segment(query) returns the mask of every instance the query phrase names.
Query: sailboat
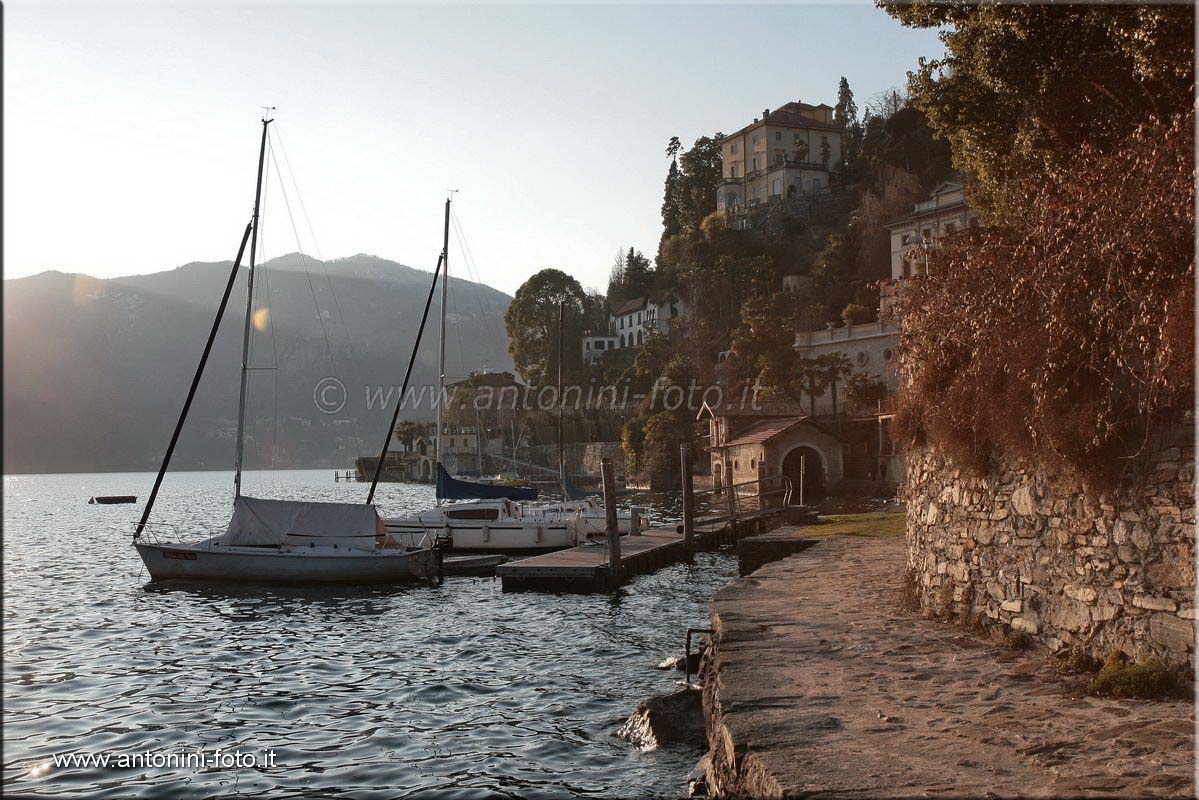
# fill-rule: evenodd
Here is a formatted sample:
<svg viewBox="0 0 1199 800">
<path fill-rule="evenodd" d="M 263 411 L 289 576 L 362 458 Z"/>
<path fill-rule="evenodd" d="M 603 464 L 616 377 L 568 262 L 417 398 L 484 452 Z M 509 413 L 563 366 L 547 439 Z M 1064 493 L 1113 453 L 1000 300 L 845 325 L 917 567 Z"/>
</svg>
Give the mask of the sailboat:
<svg viewBox="0 0 1199 800">
<path fill-rule="evenodd" d="M 457 551 L 529 554 L 575 547 L 605 533 L 606 520 L 604 508 L 581 494 L 572 497 L 561 456 L 561 410 L 559 414 L 559 462 L 566 502 L 541 506 L 525 505 L 539 497 L 537 488 L 468 482 L 451 476 L 441 463 L 443 424 L 442 403 L 438 401 L 436 409 L 435 473 L 437 506 L 410 516 L 383 520 L 387 531 L 397 541 L 412 544 L 432 537 L 444 547 Z M 443 267 L 437 397 L 442 399 L 446 374 L 445 359 L 449 241 L 451 198 L 445 200 L 443 246 L 439 264 Z M 631 532 L 632 516 L 618 513 L 618 525 L 623 524 L 622 532 Z M 468 501 L 442 505 L 443 500 Z M 561 381 L 561 358 L 559 354 L 559 385 Z M 561 353 L 561 329 L 558 348 Z"/>
<path fill-rule="evenodd" d="M 253 215 L 247 225 L 198 366 L 145 508 L 133 534 L 133 542 L 153 580 L 181 579 L 234 582 L 361 583 L 414 581 L 435 576 L 440 568 L 440 552 L 425 542 L 402 543 L 390 537 L 373 503 L 373 489 L 365 504 L 294 501 L 253 498 L 241 493 L 248 366 L 256 252 L 268 127 L 273 120 L 263 117 Z M 242 352 L 232 517 L 223 532 L 197 542 L 153 542 L 155 528 L 148 521 L 201 379 L 242 264 L 248 241 L 250 249 L 247 276 L 247 300 Z"/>
</svg>

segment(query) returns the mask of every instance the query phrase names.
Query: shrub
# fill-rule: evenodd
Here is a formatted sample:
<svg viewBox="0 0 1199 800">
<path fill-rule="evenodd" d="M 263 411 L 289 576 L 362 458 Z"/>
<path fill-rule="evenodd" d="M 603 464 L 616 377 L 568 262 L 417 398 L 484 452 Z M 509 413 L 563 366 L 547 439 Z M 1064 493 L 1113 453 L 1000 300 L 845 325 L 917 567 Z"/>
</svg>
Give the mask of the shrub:
<svg viewBox="0 0 1199 800">
<path fill-rule="evenodd" d="M 1123 146 L 1105 155 L 1085 147 L 1066 168 L 1022 187 L 1026 213 L 1022 221 L 962 233 L 931 253 L 930 275 L 909 281 L 903 297 L 903 384 L 895 432 L 910 446 L 928 441 L 959 464 L 983 472 L 994 455 L 1020 456 L 1074 472 L 1091 488 L 1111 488 L 1157 427 L 1190 412 L 1194 388 L 1194 171 L 1193 112 L 1167 121 L 1144 126 Z"/>
<path fill-rule="evenodd" d="M 1088 683 L 1087 691 L 1091 694 L 1121 698 L 1154 699 L 1183 699 L 1190 696 L 1192 678 L 1187 670 L 1180 668 L 1169 668 L 1155 658 L 1128 664 L 1122 656 L 1108 659 L 1102 670 Z"/>
</svg>

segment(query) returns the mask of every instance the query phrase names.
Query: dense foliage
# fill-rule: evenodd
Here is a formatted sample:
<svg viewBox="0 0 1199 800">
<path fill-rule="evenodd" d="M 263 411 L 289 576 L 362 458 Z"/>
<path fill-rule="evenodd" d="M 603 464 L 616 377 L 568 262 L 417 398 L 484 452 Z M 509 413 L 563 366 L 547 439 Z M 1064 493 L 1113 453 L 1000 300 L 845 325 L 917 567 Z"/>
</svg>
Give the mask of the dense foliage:
<svg viewBox="0 0 1199 800">
<path fill-rule="evenodd" d="M 548 268 L 535 273 L 517 291 L 505 315 L 510 352 L 515 366 L 523 379 L 530 384 L 553 382 L 557 379 L 558 351 L 562 349 L 564 377 L 576 378 L 581 370 L 581 352 L 578 345 L 584 330 L 593 325 L 602 310 L 595 307 L 598 301 L 585 293 L 577 280 L 558 269 Z M 561 340 L 558 333 L 560 304 L 564 308 Z"/>
<path fill-rule="evenodd" d="M 905 297 L 903 361 L 907 390 L 901 396 L 899 427 L 909 441 L 928 440 L 944 448 L 961 463 L 983 468 L 995 453 L 1030 457 L 1046 464 L 1069 468 L 1095 486 L 1110 486 L 1137 455 L 1157 425 L 1191 411 L 1194 399 L 1194 114 L 1186 113 L 1138 128 L 1120 147 L 1106 153 L 1089 144 L 1004 191 L 1025 210 L 1020 220 L 965 233 L 932 254 L 931 276 L 912 282 Z"/>
<path fill-rule="evenodd" d="M 1131 132 L 1150 119 L 1187 106 L 1193 97 L 1194 11 L 1192 4 L 1159 5 L 883 2 L 885 9 L 905 24 L 920 27 L 944 27 L 945 58 L 921 61 L 909 84 L 913 105 L 925 113 L 934 130 L 951 142 L 956 167 L 974 177 L 974 204 L 1000 212 L 1021 213 L 1023 177 L 1062 166 L 1085 144 L 1104 150 L 1120 146 Z"/>
</svg>

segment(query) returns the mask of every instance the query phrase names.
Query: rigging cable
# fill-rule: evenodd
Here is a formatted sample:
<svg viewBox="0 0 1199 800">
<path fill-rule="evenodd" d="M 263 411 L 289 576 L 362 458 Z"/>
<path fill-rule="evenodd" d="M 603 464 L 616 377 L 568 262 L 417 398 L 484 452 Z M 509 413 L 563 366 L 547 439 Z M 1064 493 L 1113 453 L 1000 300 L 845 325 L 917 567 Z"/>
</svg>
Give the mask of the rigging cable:
<svg viewBox="0 0 1199 800">
<path fill-rule="evenodd" d="M 274 135 L 277 139 L 287 167 L 296 196 L 318 259 L 321 263 L 323 273 L 330 292 L 332 296 L 335 310 L 339 323 L 345 332 L 346 340 L 350 358 L 354 359 L 354 353 L 352 341 L 352 331 L 350 330 L 340 307 L 339 298 L 329 275 L 328 269 L 318 242 L 305 205 L 286 150 L 278 123 L 275 123 Z"/>
<path fill-rule="evenodd" d="M 278 446 L 278 412 L 279 390 L 279 372 L 276 331 L 269 284 L 269 277 L 271 270 L 266 269 L 265 246 L 264 251 L 262 282 L 262 291 L 265 296 L 265 306 L 267 310 L 267 320 L 269 324 L 272 349 L 272 367 L 274 388 L 273 393 L 272 424 L 271 455 L 270 463 L 272 472 L 275 468 Z M 264 197 L 270 197 L 265 184 L 269 178 L 270 170 L 266 170 L 264 177 Z M 266 240 L 260 232 L 259 239 L 260 244 Z M 263 207 L 260 211 L 260 218 L 267 205 L 264 201 Z M 272 144 L 268 141 L 268 148 L 273 150 Z"/>
<path fill-rule="evenodd" d="M 296 241 L 299 255 L 314 304 L 317 318 L 320 324 L 323 337 L 330 363 L 331 371 L 336 372 L 335 360 L 329 339 L 327 330 L 316 295 L 307 263 L 307 258 L 303 252 L 300 239 L 285 187 L 281 185 L 281 191 Z M 271 160 L 275 167 L 276 171 L 280 170 L 271 150 Z"/>
<path fill-rule="evenodd" d="M 493 337 L 492 342 L 501 342 L 506 340 L 506 334 L 498 328 L 497 321 L 498 314 L 486 297 L 485 292 L 486 287 L 483 282 L 464 230 L 455 212 L 451 209 L 451 214 L 456 234 L 468 271 L 476 285 L 476 297 L 481 315 L 485 318 L 487 326 Z"/>
</svg>

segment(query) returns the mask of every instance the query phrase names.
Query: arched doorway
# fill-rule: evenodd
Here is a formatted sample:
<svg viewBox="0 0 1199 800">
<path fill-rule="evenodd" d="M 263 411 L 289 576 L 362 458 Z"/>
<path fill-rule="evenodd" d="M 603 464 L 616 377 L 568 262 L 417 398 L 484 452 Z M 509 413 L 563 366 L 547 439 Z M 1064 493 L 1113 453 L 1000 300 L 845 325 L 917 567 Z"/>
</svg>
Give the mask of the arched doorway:
<svg viewBox="0 0 1199 800">
<path fill-rule="evenodd" d="M 807 446 L 799 446 L 787 453 L 782 463 L 781 473 L 790 479 L 792 488 L 792 503 L 798 503 L 800 494 L 801 468 L 802 462 L 803 498 L 806 505 L 825 496 L 825 471 L 823 459 L 814 448 Z"/>
</svg>

